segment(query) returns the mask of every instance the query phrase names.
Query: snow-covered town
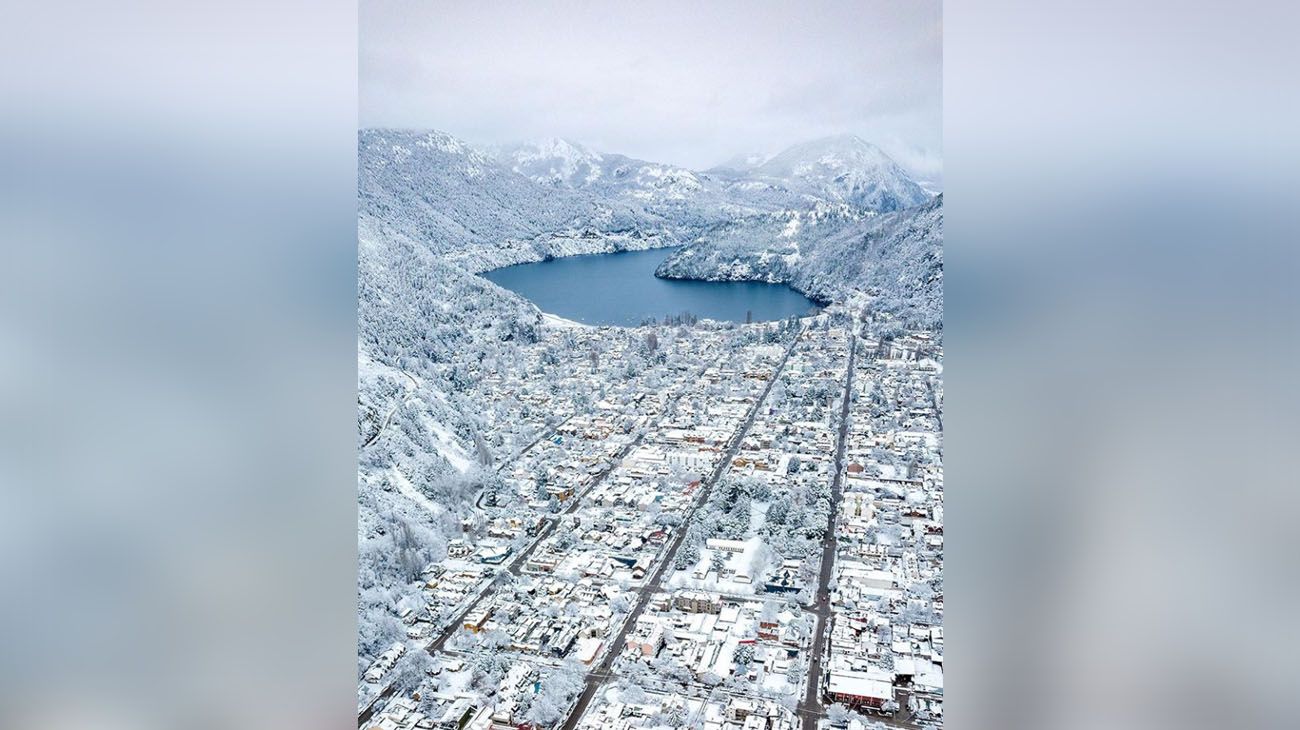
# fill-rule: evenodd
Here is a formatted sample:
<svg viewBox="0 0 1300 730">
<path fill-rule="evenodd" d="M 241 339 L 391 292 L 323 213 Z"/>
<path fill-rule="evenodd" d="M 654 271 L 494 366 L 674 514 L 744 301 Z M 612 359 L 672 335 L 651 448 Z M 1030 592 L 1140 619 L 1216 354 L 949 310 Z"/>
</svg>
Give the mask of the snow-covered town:
<svg viewBox="0 0 1300 730">
<path fill-rule="evenodd" d="M 358 135 L 358 716 L 360 729 L 676 727 L 747 730 L 939 726 L 943 716 L 942 450 L 943 194 L 849 129 L 702 169 L 593 149 L 567 138 L 480 145 L 441 130 L 373 128 Z"/>
<path fill-rule="evenodd" d="M 447 449 L 466 477 L 459 513 L 427 498 L 411 477 L 393 471 L 382 486 L 417 506 L 447 539 L 430 561 L 408 566 L 422 589 L 370 607 L 403 630 L 360 671 L 358 726 L 375 730 L 696 727 L 714 730 L 940 726 L 943 718 L 941 349 L 929 332 L 911 331 L 838 303 L 813 316 L 745 325 L 672 321 L 633 328 L 588 327 L 550 317 L 516 359 L 484 359 L 460 373 L 488 426 L 473 435 L 473 449 Z M 411 549 L 408 561 L 428 555 Z"/>
</svg>

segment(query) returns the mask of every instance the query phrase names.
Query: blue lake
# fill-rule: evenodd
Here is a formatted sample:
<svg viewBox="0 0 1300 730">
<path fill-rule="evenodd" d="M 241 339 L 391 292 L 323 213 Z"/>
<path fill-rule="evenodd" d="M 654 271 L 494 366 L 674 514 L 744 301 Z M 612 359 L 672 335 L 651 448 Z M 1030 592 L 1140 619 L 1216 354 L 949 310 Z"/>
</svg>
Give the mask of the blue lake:
<svg viewBox="0 0 1300 730">
<path fill-rule="evenodd" d="M 750 282 L 713 282 L 658 279 L 653 272 L 676 248 L 644 251 L 564 257 L 541 262 L 516 265 L 485 272 L 482 276 L 529 299 L 542 311 L 589 325 L 637 326 L 647 319 L 661 320 L 667 315 L 677 315 L 688 312 L 698 317 L 725 321 L 744 322 L 750 312 L 754 321 L 771 321 L 812 312 L 817 307 L 814 302 L 785 285 Z"/>
</svg>

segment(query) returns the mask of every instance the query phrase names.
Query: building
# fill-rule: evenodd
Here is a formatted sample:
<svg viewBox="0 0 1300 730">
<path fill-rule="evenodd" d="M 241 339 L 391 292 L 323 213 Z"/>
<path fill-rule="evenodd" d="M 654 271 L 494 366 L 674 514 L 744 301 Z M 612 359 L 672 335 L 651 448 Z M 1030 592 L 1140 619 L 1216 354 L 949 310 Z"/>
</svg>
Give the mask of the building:
<svg viewBox="0 0 1300 730">
<path fill-rule="evenodd" d="M 664 642 L 664 633 L 663 626 L 652 617 L 640 617 L 634 631 L 629 634 L 626 640 L 626 647 L 644 657 L 652 657 L 656 655 Z"/>
<path fill-rule="evenodd" d="M 717 550 L 730 553 L 737 554 L 743 553 L 746 549 L 747 545 L 746 541 L 714 538 L 710 538 L 706 540 L 706 547 L 711 550 Z"/>
<path fill-rule="evenodd" d="M 464 629 L 476 633 L 481 632 L 492 614 L 492 609 L 481 609 L 466 615 L 463 624 Z"/>
<path fill-rule="evenodd" d="M 861 707 L 880 708 L 893 699 L 893 690 L 892 683 L 881 678 L 873 673 L 844 669 L 832 669 L 828 676 L 826 694 L 833 701 L 853 707 Z"/>
<path fill-rule="evenodd" d="M 718 614 L 721 610 L 721 599 L 717 595 L 701 591 L 682 591 L 674 597 L 674 606 L 679 610 L 691 613 L 701 613 Z"/>
</svg>

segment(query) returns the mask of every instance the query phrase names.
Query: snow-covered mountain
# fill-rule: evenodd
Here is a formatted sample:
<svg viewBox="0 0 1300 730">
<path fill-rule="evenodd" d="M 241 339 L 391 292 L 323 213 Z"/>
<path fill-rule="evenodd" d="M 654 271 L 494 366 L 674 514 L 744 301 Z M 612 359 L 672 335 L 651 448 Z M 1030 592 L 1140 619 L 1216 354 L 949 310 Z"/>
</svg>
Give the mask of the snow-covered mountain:
<svg viewBox="0 0 1300 730">
<path fill-rule="evenodd" d="M 557 256 L 639 249 L 678 244 L 683 240 L 681 217 L 668 216 L 641 201 L 579 186 L 544 184 L 514 170 L 501 160 L 444 133 L 391 130 L 364 130 L 360 135 L 359 166 L 359 223 L 362 231 L 398 233 L 440 256 L 443 263 L 457 263 L 472 272 Z M 384 235 L 363 236 L 363 240 L 382 240 Z"/>
<path fill-rule="evenodd" d="M 597 182 L 604 174 L 602 156 L 577 143 L 557 137 L 532 143 L 524 143 L 488 148 L 488 152 L 515 171 L 540 184 L 569 188 L 580 188 Z"/>
<path fill-rule="evenodd" d="M 705 171 L 706 173 L 723 177 L 740 177 L 748 174 L 770 159 L 770 155 L 756 152 L 738 154 Z"/>
<path fill-rule="evenodd" d="M 813 207 L 821 202 L 842 203 L 863 211 L 885 212 L 923 203 L 933 197 L 880 149 L 850 134 L 811 141 L 788 148 L 775 156 L 753 153 L 741 154 L 704 172 L 612 154 L 596 152 L 569 140 L 553 139 L 494 148 L 490 152 L 505 166 L 541 185 L 559 189 L 584 191 L 642 206 L 647 210 L 692 225 L 708 225 L 724 219 Z"/>
<path fill-rule="evenodd" d="M 506 145 L 491 149 L 495 156 L 514 171 L 538 183 L 575 190 L 596 190 L 612 195 L 628 194 L 646 199 L 659 195 L 670 197 L 689 197 L 705 190 L 705 185 L 694 171 L 672 165 L 664 165 L 621 155 L 602 155 L 574 142 L 563 139 L 547 139 L 535 143 Z"/>
<path fill-rule="evenodd" d="M 493 149 L 498 159 L 515 171 L 541 184 L 570 189 L 585 189 L 616 197 L 625 196 L 646 201 L 692 198 L 706 192 L 706 184 L 700 175 L 684 168 L 641 160 L 618 154 L 600 154 L 576 143 L 561 139 L 547 139 L 539 142 L 506 146 Z"/>
<path fill-rule="evenodd" d="M 778 210 L 794 202 L 789 194 L 783 191 L 778 196 L 754 195 L 725 181 L 675 165 L 652 162 L 614 153 L 599 153 L 567 140 L 552 139 L 539 142 L 492 148 L 492 152 L 503 165 L 538 184 L 553 189 L 581 192 L 635 207 L 649 215 L 668 221 L 686 239 L 698 231 L 724 220 Z"/>
<path fill-rule="evenodd" d="M 789 185 L 792 190 L 826 200 L 845 203 L 864 210 L 886 212 L 926 203 L 932 196 L 922 188 L 893 160 L 877 147 L 853 135 L 840 135 L 815 140 L 793 146 L 746 172 L 745 177 Z"/>
</svg>

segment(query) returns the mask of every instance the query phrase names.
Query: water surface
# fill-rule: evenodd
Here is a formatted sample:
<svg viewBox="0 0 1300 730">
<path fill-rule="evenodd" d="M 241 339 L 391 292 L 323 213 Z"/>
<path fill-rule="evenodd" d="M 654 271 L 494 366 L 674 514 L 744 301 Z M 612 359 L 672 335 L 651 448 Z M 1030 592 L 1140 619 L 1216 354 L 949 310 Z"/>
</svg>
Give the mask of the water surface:
<svg viewBox="0 0 1300 730">
<path fill-rule="evenodd" d="M 817 307 L 815 303 L 786 285 L 751 282 L 714 282 L 657 279 L 653 272 L 676 248 L 565 257 L 541 262 L 515 265 L 486 272 L 482 276 L 529 299 L 542 311 L 589 325 L 635 326 L 648 319 L 660 321 L 667 315 L 677 315 L 688 312 L 698 317 L 725 321 L 744 322 L 750 313 L 753 321 L 770 321 L 809 313 Z"/>
</svg>

